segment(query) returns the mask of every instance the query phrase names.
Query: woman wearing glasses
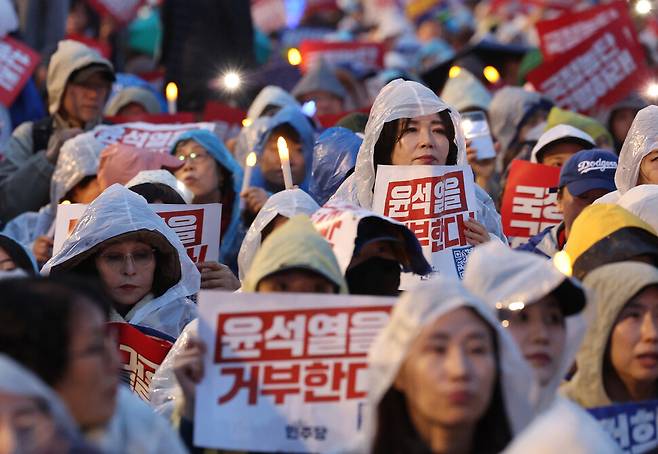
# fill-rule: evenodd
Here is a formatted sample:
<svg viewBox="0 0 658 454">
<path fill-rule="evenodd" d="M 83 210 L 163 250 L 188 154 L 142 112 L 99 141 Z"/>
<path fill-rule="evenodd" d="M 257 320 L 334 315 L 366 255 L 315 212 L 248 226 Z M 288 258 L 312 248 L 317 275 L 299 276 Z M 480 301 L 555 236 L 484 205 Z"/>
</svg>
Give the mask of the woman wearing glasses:
<svg viewBox="0 0 658 454">
<path fill-rule="evenodd" d="M 185 297 L 198 293 L 200 286 L 200 275 L 177 236 L 148 205 L 144 198 L 120 185 L 116 184 L 106 190 L 88 206 L 63 246 L 42 269 L 42 274 L 59 275 L 69 273 L 98 277 L 112 300 L 111 321 L 126 322 L 156 330 L 176 339 L 186 324 L 196 317 L 196 305 Z"/>
<path fill-rule="evenodd" d="M 240 192 L 242 184 L 243 171 L 220 140 L 210 131 L 197 129 L 182 133 L 171 149 L 171 153 L 184 163 L 175 173 L 176 178 L 183 183 L 194 195 L 192 202 L 196 204 L 207 203 L 222 203 L 220 261 L 228 266 L 237 274 L 237 255 L 246 230 L 242 226 L 240 218 Z"/>
</svg>

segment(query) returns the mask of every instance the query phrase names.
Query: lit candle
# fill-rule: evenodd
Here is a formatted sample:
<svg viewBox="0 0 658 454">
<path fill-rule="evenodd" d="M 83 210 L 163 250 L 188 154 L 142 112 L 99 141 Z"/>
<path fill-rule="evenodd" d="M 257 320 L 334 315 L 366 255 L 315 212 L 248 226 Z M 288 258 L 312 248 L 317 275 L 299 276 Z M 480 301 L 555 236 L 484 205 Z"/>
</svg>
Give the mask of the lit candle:
<svg viewBox="0 0 658 454">
<path fill-rule="evenodd" d="M 243 181 L 242 188 L 241 192 L 243 192 L 250 187 L 250 182 L 252 171 L 252 169 L 255 165 L 257 161 L 257 157 L 255 152 L 252 152 L 247 156 Z"/>
<path fill-rule="evenodd" d="M 284 178 L 285 185 L 285 189 L 293 189 L 293 183 L 291 169 L 289 159 L 289 152 L 286 141 L 283 137 L 279 137 L 277 141 L 278 151 L 281 163 L 281 166 Z"/>
<path fill-rule="evenodd" d="M 168 113 L 172 115 L 177 113 L 177 109 L 176 105 L 178 94 L 178 89 L 177 85 L 173 82 L 169 82 L 166 87 L 166 95 L 168 106 Z"/>
</svg>

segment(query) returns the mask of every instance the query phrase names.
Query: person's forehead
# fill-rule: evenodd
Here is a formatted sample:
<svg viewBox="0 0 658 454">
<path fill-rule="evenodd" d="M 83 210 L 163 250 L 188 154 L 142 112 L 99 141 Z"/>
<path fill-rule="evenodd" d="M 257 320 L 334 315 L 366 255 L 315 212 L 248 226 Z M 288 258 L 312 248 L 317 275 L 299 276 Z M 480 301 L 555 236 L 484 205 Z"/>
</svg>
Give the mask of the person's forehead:
<svg viewBox="0 0 658 454">
<path fill-rule="evenodd" d="M 438 113 L 432 113 L 434 114 L 429 114 L 415 117 L 408 119 L 412 123 L 422 123 L 420 122 L 429 123 L 442 123 L 441 119 Z"/>
<path fill-rule="evenodd" d="M 195 141 L 194 140 L 190 140 L 184 143 L 183 143 L 178 146 L 176 151 L 177 153 L 184 152 L 193 152 L 206 151 L 204 147 Z"/>
<path fill-rule="evenodd" d="M 119 240 L 108 242 L 103 249 L 105 250 L 110 249 L 129 249 L 143 247 L 150 247 L 150 244 L 143 241 L 131 239 L 126 239 L 122 240 Z"/>
</svg>

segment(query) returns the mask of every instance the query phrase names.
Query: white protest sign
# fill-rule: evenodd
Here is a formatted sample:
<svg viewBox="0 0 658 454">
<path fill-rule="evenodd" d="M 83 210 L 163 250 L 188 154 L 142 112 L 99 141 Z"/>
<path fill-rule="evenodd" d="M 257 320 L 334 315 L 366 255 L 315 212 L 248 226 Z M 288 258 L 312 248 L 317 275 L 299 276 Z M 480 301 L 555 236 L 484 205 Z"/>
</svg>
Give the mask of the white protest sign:
<svg viewBox="0 0 658 454">
<path fill-rule="evenodd" d="M 96 127 L 93 131 L 95 139 L 107 146 L 113 144 L 118 143 L 130 145 L 150 151 L 168 152 L 181 134 L 187 131 L 198 129 L 205 129 L 215 133 L 215 124 L 209 122 L 174 124 L 156 124 L 141 122 L 132 122 L 113 125 L 101 125 Z"/>
<path fill-rule="evenodd" d="M 424 254 L 435 273 L 451 275 L 461 279 L 468 255 L 472 249 L 465 239 L 465 221 L 475 217 L 477 205 L 473 175 L 471 168 L 467 166 L 390 166 L 378 165 L 373 202 L 373 211 L 403 223 L 416 235 L 423 249 Z M 401 289 L 407 288 L 420 280 L 419 276 L 404 274 L 401 279 Z"/>
<path fill-rule="evenodd" d="M 289 452 L 343 452 L 363 435 L 363 420 L 366 414 L 367 372 L 367 353 L 378 332 L 387 324 L 394 298 L 314 294 L 238 294 L 216 291 L 201 291 L 199 295 L 199 334 L 208 347 L 205 359 L 205 374 L 196 391 L 195 431 L 194 438 L 195 445 L 209 448 L 246 451 Z"/>
<path fill-rule="evenodd" d="M 193 262 L 197 263 L 207 261 L 218 261 L 219 253 L 221 214 L 221 204 L 217 203 L 192 205 L 178 204 L 150 204 L 149 206 L 164 220 L 167 225 L 175 231 Z M 59 251 L 86 209 L 88 205 L 84 204 L 59 204 L 55 224 L 55 234 L 53 244 L 53 255 Z"/>
</svg>

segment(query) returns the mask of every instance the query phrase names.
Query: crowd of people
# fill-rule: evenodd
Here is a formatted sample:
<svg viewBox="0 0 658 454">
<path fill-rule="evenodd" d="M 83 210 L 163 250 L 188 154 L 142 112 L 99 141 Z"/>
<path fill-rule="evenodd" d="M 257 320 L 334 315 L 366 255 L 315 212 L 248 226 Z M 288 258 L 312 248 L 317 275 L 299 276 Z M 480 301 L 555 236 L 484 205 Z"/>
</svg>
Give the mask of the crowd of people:
<svg viewBox="0 0 658 454">
<path fill-rule="evenodd" d="M 127 25 L 85 1 L 0 0 L 0 35 L 29 44 L 42 59 L 14 101 L 0 111 L 0 453 L 166 453 L 204 452 L 194 441 L 196 401 L 211 398 L 198 392 L 210 346 L 199 337 L 199 292 L 292 293 L 354 295 L 396 298 L 389 321 L 369 348 L 366 410 L 360 436 L 345 442 L 345 451 L 365 453 L 628 453 L 588 409 L 658 400 L 658 112 L 656 86 L 640 78 L 613 104 L 602 104 L 589 116 L 568 109 L 535 88 L 526 77 L 544 61 L 534 24 L 566 14 L 563 2 L 427 2 L 418 14 L 415 2 L 385 2 L 389 9 L 378 14 L 376 1 L 301 2 L 306 14 L 276 31 L 263 30 L 244 2 L 204 1 L 148 1 Z M 438 166 L 472 171 L 475 204 L 460 228 L 471 251 L 460 279 L 439 272 L 421 239 L 406 225 L 375 211 L 375 184 L 379 166 Z M 500 215 L 513 164 L 523 160 L 560 173 L 552 192 L 558 220 L 512 245 Z M 194 260 L 176 231 L 154 210 L 153 205 L 214 204 L 221 204 L 219 260 Z M 142 395 L 126 386 L 115 327 L 124 323 L 171 346 Z M 182 95 L 172 103 L 194 119 L 162 152 L 97 138 L 102 128 L 135 121 L 180 124 L 163 82 L 177 82 Z M 295 30 L 329 42 L 376 43 L 383 55 L 378 68 L 361 61 L 334 64 L 321 56 L 302 70 L 285 59 Z M 658 21 L 654 15 L 638 16 L 633 8 L 640 0 L 627 4 L 647 71 L 658 75 Z M 207 102 L 246 112 L 240 128 L 228 136 L 198 121 Z M 244 67 L 241 93 L 208 88 L 210 57 Z M 463 114 L 482 113 L 490 129 L 494 156 L 483 158 L 474 139 L 465 137 Z M 331 242 L 319 226 L 324 210 L 339 210 L 358 222 L 351 237 Z M 54 245 L 58 208 L 64 204 L 84 204 L 83 211 L 61 245 Z M 597 5 L 584 0 L 569 6 L 574 13 Z M 634 453 L 658 448 L 658 435 L 653 437 Z M 280 152 L 283 139 L 288 153 L 290 182 Z M 406 275 L 417 278 L 414 287 L 403 284 Z"/>
</svg>

